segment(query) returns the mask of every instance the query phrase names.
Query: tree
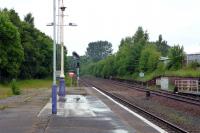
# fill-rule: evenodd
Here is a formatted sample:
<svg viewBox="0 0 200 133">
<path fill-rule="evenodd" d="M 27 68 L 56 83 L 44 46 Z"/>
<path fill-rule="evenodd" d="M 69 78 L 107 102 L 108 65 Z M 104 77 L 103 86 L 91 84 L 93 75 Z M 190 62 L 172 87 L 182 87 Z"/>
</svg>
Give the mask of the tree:
<svg viewBox="0 0 200 133">
<path fill-rule="evenodd" d="M 169 62 L 167 66 L 168 69 L 171 69 L 176 70 L 181 68 L 183 64 L 183 61 L 185 57 L 184 49 L 183 46 L 175 45 L 169 49 L 169 55 L 168 53 L 170 61 Z"/>
<path fill-rule="evenodd" d="M 51 38 L 40 31 L 34 27 L 34 18 L 31 13 L 27 14 L 24 19 L 24 21 L 21 21 L 18 15 L 14 9 L 9 10 L 5 8 L 0 13 L 0 54 L 0 81 L 7 81 L 13 78 L 27 79 L 30 78 L 43 78 L 48 76 L 52 74 L 52 50 L 53 42 Z M 65 52 L 66 54 L 66 49 Z"/>
<path fill-rule="evenodd" d="M 133 37 L 130 37 L 133 39 L 125 39 L 124 44 L 124 48 L 119 49 L 119 52 L 117 54 L 117 58 L 121 58 L 119 60 L 120 63 L 118 64 L 120 65 L 124 64 L 123 65 L 122 67 L 119 67 L 118 72 L 120 72 L 120 74 L 124 74 L 124 73 L 128 74 L 132 74 L 137 71 L 139 71 L 139 60 L 141 53 L 142 50 L 146 45 L 148 41 L 148 33 L 143 31 L 143 28 L 139 26 L 136 32 Z"/>
<path fill-rule="evenodd" d="M 121 40 L 119 47 L 119 49 L 125 46 L 126 45 L 132 45 L 133 43 L 134 42 L 132 37 L 126 37 L 126 38 Z"/>
<path fill-rule="evenodd" d="M 50 75 L 52 72 L 52 45 L 53 43 L 51 39 L 43 33 L 33 27 L 30 24 L 23 22 L 22 23 L 21 41 L 23 48 L 24 46 L 24 52 L 25 58 L 21 66 L 20 71 L 21 69 L 19 77 L 22 79 L 39 78 L 43 78 Z"/>
<path fill-rule="evenodd" d="M 138 27 L 137 31 L 136 32 L 133 37 L 134 39 L 134 43 L 137 43 L 141 41 L 142 40 L 148 41 L 149 37 L 147 31 L 144 32 L 144 31 L 142 27 Z"/>
<path fill-rule="evenodd" d="M 9 15 L 3 12 L 0 12 L 0 54 L 0 81 L 8 81 L 12 79 L 13 78 L 17 78 L 18 72 L 19 74 L 19 70 L 22 60 L 23 62 L 24 56 L 23 49 L 20 40 L 20 35 L 17 29 L 11 22 L 9 19 Z"/>
<path fill-rule="evenodd" d="M 168 52 L 168 51 L 170 47 L 167 43 L 168 42 L 162 39 L 162 35 L 159 35 L 158 41 L 156 41 L 157 50 L 161 52 L 162 56 L 167 56 Z"/>
<path fill-rule="evenodd" d="M 161 55 L 156 49 L 155 45 L 150 44 L 152 45 L 147 45 L 144 50 L 142 50 L 141 56 L 139 62 L 139 66 L 141 71 L 145 72 L 148 71 L 150 72 L 155 70 L 156 69 L 159 62 L 160 55 Z"/>
<path fill-rule="evenodd" d="M 5 8 L 3 11 L 4 13 L 8 14 L 9 18 L 13 25 L 14 24 L 18 29 L 19 31 L 21 27 L 21 21 L 19 16 L 17 12 L 16 13 L 14 9 L 9 10 Z"/>
<path fill-rule="evenodd" d="M 115 66 L 115 57 L 113 54 L 112 56 L 108 56 L 104 61 L 103 59 L 104 63 L 104 64 L 102 72 L 102 76 L 105 77 L 109 78 L 109 76 L 115 76 L 116 74 L 116 70 L 114 66 Z"/>
<path fill-rule="evenodd" d="M 34 18 L 31 13 L 29 13 L 24 17 L 24 21 L 32 26 L 34 26 Z"/>
<path fill-rule="evenodd" d="M 99 41 L 95 42 L 92 42 L 88 44 L 88 47 L 86 52 L 86 56 L 93 61 L 95 61 L 95 62 L 100 60 L 103 59 L 109 55 L 113 54 L 112 53 L 112 44 L 107 41 Z"/>
</svg>

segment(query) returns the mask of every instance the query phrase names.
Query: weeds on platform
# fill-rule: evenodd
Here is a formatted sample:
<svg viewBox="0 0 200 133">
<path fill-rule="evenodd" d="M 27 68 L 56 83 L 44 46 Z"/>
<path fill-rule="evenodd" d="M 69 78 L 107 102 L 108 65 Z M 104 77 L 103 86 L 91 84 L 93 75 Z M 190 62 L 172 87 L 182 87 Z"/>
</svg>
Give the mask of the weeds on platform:
<svg viewBox="0 0 200 133">
<path fill-rule="evenodd" d="M 4 105 L 0 105 L 0 110 L 3 110 L 7 108 L 9 106 Z"/>
<path fill-rule="evenodd" d="M 66 76 L 65 79 L 65 83 L 67 87 L 76 87 L 77 86 L 77 82 L 76 78 L 72 78 L 68 76 Z"/>
<path fill-rule="evenodd" d="M 19 86 L 17 84 L 16 79 L 13 79 L 11 83 L 11 89 L 13 94 L 16 95 L 20 95 L 21 92 Z"/>
<path fill-rule="evenodd" d="M 0 84 L 0 99 L 2 99 L 13 95 L 12 92 L 12 90 L 10 89 L 8 84 Z"/>
<path fill-rule="evenodd" d="M 21 80 L 17 82 L 17 83 L 22 90 L 27 89 L 32 89 L 47 88 L 51 88 L 52 83 L 52 79 L 31 79 L 29 80 Z"/>
<path fill-rule="evenodd" d="M 14 84 L 12 80 L 11 83 L 3 83 L 5 84 L 1 83 L 0 86 L 0 99 L 6 98 L 17 94 L 13 94 L 16 92 L 17 93 L 19 93 L 19 92 L 17 92 L 17 89 L 20 88 L 20 93 L 21 93 L 21 91 L 28 89 L 34 89 L 45 88 L 49 88 L 50 90 L 52 83 L 52 79 L 32 79 L 28 80 L 22 80 L 16 81 L 15 79 Z"/>
</svg>

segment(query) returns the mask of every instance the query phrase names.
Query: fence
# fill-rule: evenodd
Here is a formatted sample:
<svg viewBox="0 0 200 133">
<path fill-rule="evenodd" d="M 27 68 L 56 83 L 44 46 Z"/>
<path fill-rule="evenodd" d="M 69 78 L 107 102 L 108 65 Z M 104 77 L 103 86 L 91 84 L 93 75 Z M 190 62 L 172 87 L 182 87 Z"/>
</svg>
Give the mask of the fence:
<svg viewBox="0 0 200 133">
<path fill-rule="evenodd" d="M 197 80 L 175 80 L 175 85 L 177 88 L 179 92 L 194 93 L 199 93 L 199 81 Z"/>
</svg>

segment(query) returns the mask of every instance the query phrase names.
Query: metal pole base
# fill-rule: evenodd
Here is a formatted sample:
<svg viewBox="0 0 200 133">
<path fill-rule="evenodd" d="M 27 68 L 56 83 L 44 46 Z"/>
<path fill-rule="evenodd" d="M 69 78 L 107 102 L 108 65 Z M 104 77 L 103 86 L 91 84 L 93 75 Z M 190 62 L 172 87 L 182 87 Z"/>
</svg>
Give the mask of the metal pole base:
<svg viewBox="0 0 200 133">
<path fill-rule="evenodd" d="M 52 85 L 52 114 L 57 114 L 57 85 Z"/>
<path fill-rule="evenodd" d="M 63 97 L 66 95 L 65 84 L 65 79 L 64 78 L 60 78 L 60 82 L 59 91 L 58 95 L 60 96 L 64 96 Z"/>
</svg>

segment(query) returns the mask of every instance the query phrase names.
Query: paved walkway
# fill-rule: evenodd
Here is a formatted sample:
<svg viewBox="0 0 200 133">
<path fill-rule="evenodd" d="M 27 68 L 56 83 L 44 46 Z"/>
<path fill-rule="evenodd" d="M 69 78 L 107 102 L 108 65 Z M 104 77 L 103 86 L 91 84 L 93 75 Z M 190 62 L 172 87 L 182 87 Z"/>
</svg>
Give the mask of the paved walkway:
<svg viewBox="0 0 200 133">
<path fill-rule="evenodd" d="M 35 90 L 31 90 L 25 91 L 22 95 L 18 96 L 10 97 L 6 99 L 2 100 L 0 100 L 0 105 L 7 107 L 3 110 L 0 110 L 0 133 L 41 133 L 45 131 L 49 118 L 45 118 L 45 119 L 37 117 L 38 113 L 46 103 L 49 99 L 50 95 L 50 90 L 44 89 L 39 89 Z"/>
<path fill-rule="evenodd" d="M 87 96 L 77 95 L 68 95 L 65 97 L 66 101 L 64 102 L 58 102 L 58 111 L 56 116 L 51 117 L 50 121 L 47 128 L 46 129 L 45 133 L 77 133 L 130 133 L 135 133 L 135 131 L 133 128 L 129 127 L 122 122 L 119 117 L 110 110 L 107 105 L 106 105 L 100 100 L 96 97 L 88 95 Z M 51 103 L 47 103 L 47 105 L 42 110 L 39 115 L 39 117 L 43 117 L 49 114 L 51 114 Z"/>
<path fill-rule="evenodd" d="M 71 93 L 66 97 L 66 101 L 63 103 L 58 101 L 58 111 L 57 115 L 51 115 L 51 102 L 48 103 L 51 94 L 50 90 L 44 89 L 39 89 L 36 91 L 31 90 L 20 96 L 15 97 L 11 97 L 4 100 L 0 100 L 0 105 L 6 105 L 8 108 L 0 111 L 0 132 L 3 133 L 155 133 L 159 132 L 136 117 L 126 111 L 92 88 L 79 88 L 73 89 L 68 88 L 68 94 Z"/>
</svg>

